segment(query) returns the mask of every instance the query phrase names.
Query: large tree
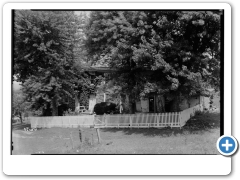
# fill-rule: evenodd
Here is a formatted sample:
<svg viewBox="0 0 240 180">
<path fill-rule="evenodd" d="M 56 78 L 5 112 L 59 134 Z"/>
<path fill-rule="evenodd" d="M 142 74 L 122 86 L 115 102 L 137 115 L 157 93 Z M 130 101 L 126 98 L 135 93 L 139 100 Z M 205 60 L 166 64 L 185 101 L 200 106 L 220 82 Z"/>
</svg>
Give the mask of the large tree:
<svg viewBox="0 0 240 180">
<path fill-rule="evenodd" d="M 14 49 L 13 74 L 18 81 L 22 82 L 23 86 L 23 90 L 28 96 L 28 101 L 32 102 L 32 107 L 35 109 L 42 109 L 44 115 L 58 115 L 58 108 L 61 104 L 65 104 L 69 102 L 69 98 L 74 98 L 74 96 L 77 92 L 78 85 L 88 84 L 87 80 L 84 81 L 84 77 L 82 75 L 80 64 L 76 63 L 79 59 L 76 57 L 79 52 L 80 45 L 84 35 L 83 35 L 82 31 L 84 23 L 84 19 L 78 16 L 72 11 L 42 11 L 18 10 L 14 14 Z"/>
<path fill-rule="evenodd" d="M 219 86 L 219 80 L 220 58 L 220 12 L 206 11 L 95 11 L 91 13 L 89 23 L 86 32 L 87 37 L 86 44 L 87 49 L 94 62 L 103 61 L 111 67 L 118 70 L 112 77 L 115 81 L 115 85 L 121 87 L 120 91 L 128 95 L 130 110 L 135 100 L 139 97 L 143 97 L 151 93 L 158 94 L 158 111 L 165 111 L 164 101 L 180 101 L 182 97 L 186 97 L 198 95 L 204 93 L 209 84 Z"/>
</svg>

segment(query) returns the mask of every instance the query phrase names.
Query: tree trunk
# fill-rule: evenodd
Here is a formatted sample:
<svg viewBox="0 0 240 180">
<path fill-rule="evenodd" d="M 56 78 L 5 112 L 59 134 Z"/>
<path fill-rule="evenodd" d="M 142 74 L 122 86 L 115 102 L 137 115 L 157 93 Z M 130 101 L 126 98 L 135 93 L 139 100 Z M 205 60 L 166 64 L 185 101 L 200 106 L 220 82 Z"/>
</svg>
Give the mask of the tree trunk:
<svg viewBox="0 0 240 180">
<path fill-rule="evenodd" d="M 188 108 L 192 107 L 191 106 L 190 99 L 188 97 L 187 100 Z"/>
<path fill-rule="evenodd" d="M 54 96 L 52 100 L 52 116 L 58 116 L 58 107 L 57 96 Z"/>
<path fill-rule="evenodd" d="M 165 100 L 163 95 L 156 95 L 156 111 L 157 113 L 161 113 L 165 112 Z"/>
<path fill-rule="evenodd" d="M 130 114 L 135 114 L 136 110 L 136 104 L 134 100 L 131 102 L 131 111 L 132 113 Z"/>
<path fill-rule="evenodd" d="M 23 123 L 22 114 L 23 113 L 19 112 L 19 116 L 21 123 Z"/>
<path fill-rule="evenodd" d="M 125 104 L 126 105 L 125 112 L 131 114 L 135 113 L 135 110 L 133 101 L 131 95 L 126 95 L 126 99 Z"/>
<path fill-rule="evenodd" d="M 126 95 L 125 104 L 126 102 L 126 109 L 125 110 L 127 111 L 124 111 L 131 114 L 131 107 L 129 95 Z"/>
</svg>

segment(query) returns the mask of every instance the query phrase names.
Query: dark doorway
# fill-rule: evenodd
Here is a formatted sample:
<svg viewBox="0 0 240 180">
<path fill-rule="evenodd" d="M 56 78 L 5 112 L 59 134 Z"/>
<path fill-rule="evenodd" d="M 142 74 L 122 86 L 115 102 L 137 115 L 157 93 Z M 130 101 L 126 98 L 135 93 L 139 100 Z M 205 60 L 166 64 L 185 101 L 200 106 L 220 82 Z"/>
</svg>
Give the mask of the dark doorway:
<svg viewBox="0 0 240 180">
<path fill-rule="evenodd" d="M 149 112 L 154 112 L 154 103 L 155 105 L 154 101 L 154 97 L 149 97 Z"/>
</svg>

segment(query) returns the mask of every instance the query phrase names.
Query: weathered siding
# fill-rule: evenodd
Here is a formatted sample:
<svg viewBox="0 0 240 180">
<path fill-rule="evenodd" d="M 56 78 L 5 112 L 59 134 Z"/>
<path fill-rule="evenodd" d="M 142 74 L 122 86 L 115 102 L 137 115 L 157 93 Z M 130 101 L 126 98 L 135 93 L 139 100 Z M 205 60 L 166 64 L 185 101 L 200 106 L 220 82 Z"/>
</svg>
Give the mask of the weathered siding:
<svg viewBox="0 0 240 180">
<path fill-rule="evenodd" d="M 142 112 L 149 112 L 149 100 L 147 99 L 141 99 L 141 106 Z"/>
<path fill-rule="evenodd" d="M 137 102 L 136 103 L 136 110 L 137 112 L 141 112 L 141 102 L 139 101 Z"/>
</svg>

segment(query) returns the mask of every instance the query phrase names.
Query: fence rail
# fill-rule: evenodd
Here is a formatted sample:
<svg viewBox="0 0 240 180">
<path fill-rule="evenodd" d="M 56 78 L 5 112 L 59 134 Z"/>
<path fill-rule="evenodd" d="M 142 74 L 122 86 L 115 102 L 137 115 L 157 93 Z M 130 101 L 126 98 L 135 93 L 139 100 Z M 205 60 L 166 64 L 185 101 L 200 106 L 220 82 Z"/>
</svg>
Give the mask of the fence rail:
<svg viewBox="0 0 240 180">
<path fill-rule="evenodd" d="M 34 128 L 43 127 L 47 128 L 56 127 L 70 127 L 74 128 L 79 127 L 88 127 L 92 126 L 104 128 L 114 127 L 117 128 L 139 128 L 162 127 L 180 127 L 184 126 L 189 119 L 194 115 L 197 110 L 202 111 L 203 109 L 201 105 L 195 106 L 180 112 L 162 113 L 144 113 L 132 114 L 110 115 L 99 115 L 93 116 L 95 115 L 73 116 L 63 116 L 41 117 L 29 117 L 31 123 L 31 127 Z"/>
</svg>

